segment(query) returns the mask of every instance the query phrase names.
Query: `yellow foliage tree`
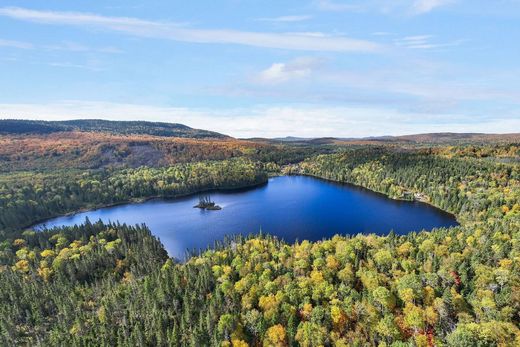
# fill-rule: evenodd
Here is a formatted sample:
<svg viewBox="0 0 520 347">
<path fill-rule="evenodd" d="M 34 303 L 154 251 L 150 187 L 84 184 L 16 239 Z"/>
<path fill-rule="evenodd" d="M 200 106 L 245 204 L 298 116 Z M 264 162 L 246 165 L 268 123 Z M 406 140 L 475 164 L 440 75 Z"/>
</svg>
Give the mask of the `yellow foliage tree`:
<svg viewBox="0 0 520 347">
<path fill-rule="evenodd" d="M 287 346 L 287 342 L 286 329 L 280 324 L 278 324 L 273 326 L 268 329 L 264 338 L 263 347 L 283 347 Z"/>
</svg>

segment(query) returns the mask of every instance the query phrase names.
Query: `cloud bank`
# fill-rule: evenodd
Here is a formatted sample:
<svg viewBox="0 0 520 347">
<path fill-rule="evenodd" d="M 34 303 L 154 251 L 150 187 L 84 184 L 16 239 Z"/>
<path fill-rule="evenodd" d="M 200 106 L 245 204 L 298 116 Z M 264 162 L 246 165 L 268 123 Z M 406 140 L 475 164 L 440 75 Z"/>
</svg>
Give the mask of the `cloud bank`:
<svg viewBox="0 0 520 347">
<path fill-rule="evenodd" d="M 179 107 L 164 107 L 144 105 L 103 102 L 65 101 L 46 104 L 0 104 L 0 118 L 36 119 L 45 120 L 58 120 L 88 118 L 99 118 L 115 120 L 144 120 L 182 123 L 192 127 L 212 130 L 238 137 L 278 137 L 282 136 L 321 137 L 333 136 L 338 137 L 353 137 L 412 134 L 417 133 L 454 131 L 465 132 L 508 133 L 520 128 L 520 117 L 507 119 L 480 120 L 475 117 L 456 114 L 424 115 L 371 107 L 325 107 L 301 105 L 277 107 L 258 106 L 245 109 L 241 108 L 227 109 L 194 109 Z"/>
</svg>

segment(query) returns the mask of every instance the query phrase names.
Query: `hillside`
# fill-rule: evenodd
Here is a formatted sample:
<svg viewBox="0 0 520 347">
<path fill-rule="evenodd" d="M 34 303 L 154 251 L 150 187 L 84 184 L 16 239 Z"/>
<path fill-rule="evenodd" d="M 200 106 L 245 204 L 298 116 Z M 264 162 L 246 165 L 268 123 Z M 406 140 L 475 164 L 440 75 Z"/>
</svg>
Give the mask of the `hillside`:
<svg viewBox="0 0 520 347">
<path fill-rule="evenodd" d="M 96 119 L 69 120 L 67 121 L 42 121 L 5 119 L 0 121 L 0 134 L 47 134 L 59 132 L 77 131 L 90 132 L 102 132 L 125 135 L 149 135 L 167 137 L 194 138 L 204 138 L 227 139 L 231 137 L 216 132 L 191 128 L 185 125 L 176 123 L 149 122 L 143 121 L 112 121 Z"/>
<path fill-rule="evenodd" d="M 256 154 L 256 147 L 266 147 L 243 141 L 238 141 L 232 138 L 222 139 L 203 139 L 177 138 L 146 135 L 125 135 L 105 133 L 72 131 L 44 134 L 34 134 L 0 135 L 0 171 L 8 171 L 53 169 L 66 168 L 93 169 L 105 167 L 114 167 L 165 166 L 176 163 L 200 160 L 219 160 L 241 156 L 248 150 Z"/>
<path fill-rule="evenodd" d="M 334 150 L 326 146 L 295 146 L 257 142 L 227 138 L 216 139 L 212 138 L 201 139 L 169 137 L 146 135 L 125 135 L 100 132 L 68 131 L 64 132 L 0 135 L 0 172 L 8 172 L 24 170 L 89 169 L 95 169 L 107 167 L 135 167 L 144 166 L 159 167 L 188 162 L 204 160 L 220 160 L 238 157 L 247 157 L 258 160 L 280 164 L 285 164 L 300 161 L 313 154 L 330 152 Z"/>
</svg>

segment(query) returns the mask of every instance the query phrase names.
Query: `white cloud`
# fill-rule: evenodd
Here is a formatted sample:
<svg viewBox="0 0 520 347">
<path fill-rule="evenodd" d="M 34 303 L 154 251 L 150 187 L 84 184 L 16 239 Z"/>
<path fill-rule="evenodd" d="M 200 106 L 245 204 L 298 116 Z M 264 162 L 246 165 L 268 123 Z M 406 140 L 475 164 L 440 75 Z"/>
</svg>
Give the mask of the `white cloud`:
<svg viewBox="0 0 520 347">
<path fill-rule="evenodd" d="M 464 42 L 464 40 L 458 40 L 446 43 L 435 43 L 431 40 L 435 37 L 432 35 L 417 35 L 415 36 L 409 36 L 402 38 L 394 40 L 394 44 L 398 46 L 407 48 L 412 49 L 433 49 L 451 47 L 458 46 Z"/>
<path fill-rule="evenodd" d="M 79 43 L 67 41 L 58 44 L 44 45 L 38 46 L 44 49 L 54 51 L 59 51 L 82 52 L 94 52 L 114 54 L 117 53 L 122 53 L 123 51 L 115 47 L 109 46 L 97 48 L 98 47 L 93 47 L 87 46 Z"/>
<path fill-rule="evenodd" d="M 421 14 L 429 12 L 439 7 L 445 6 L 450 4 L 453 3 L 453 0 L 415 0 L 412 7 L 414 12 L 418 14 Z"/>
<path fill-rule="evenodd" d="M 312 16 L 308 15 L 287 15 L 289 16 L 269 17 L 260 18 L 256 19 L 259 21 L 274 22 L 296 22 L 308 20 L 312 18 Z"/>
<path fill-rule="evenodd" d="M 338 2 L 340 1 L 322 0 L 316 0 L 315 3 L 317 7 L 321 10 L 326 11 L 340 12 L 345 11 L 356 11 L 361 9 L 364 7 L 361 5 L 349 3 L 349 4 Z"/>
<path fill-rule="evenodd" d="M 433 35 L 416 35 L 414 36 L 408 36 L 401 39 L 402 41 L 409 42 L 413 42 L 411 43 L 418 42 L 424 42 L 433 37 Z"/>
<path fill-rule="evenodd" d="M 353 39 L 343 36 L 334 36 L 321 33 L 318 35 L 306 33 L 286 33 L 254 32 L 220 29 L 196 29 L 183 27 L 172 23 L 157 22 L 125 17 L 110 17 L 93 14 L 73 12 L 40 11 L 22 8 L 5 7 L 0 9 L 0 16 L 5 16 L 16 19 L 33 22 L 95 28 L 114 31 L 134 36 L 141 37 L 161 39 L 184 42 L 222 44 L 234 44 L 258 47 L 294 50 L 348 52 L 378 52 L 384 48 L 380 45 L 370 41 Z"/>
<path fill-rule="evenodd" d="M 314 69 L 320 65 L 321 59 L 310 57 L 301 57 L 286 63 L 274 63 L 268 68 L 262 71 L 256 76 L 254 80 L 263 84 L 277 84 L 287 82 L 291 80 L 300 79 L 310 76 Z"/>
<path fill-rule="evenodd" d="M 32 43 L 12 40 L 0 39 L 0 47 L 8 47 L 20 49 L 39 49 L 53 51 L 60 51 L 83 52 L 89 52 L 112 53 L 122 53 L 123 51 L 115 47 L 110 46 L 104 47 L 99 48 L 86 46 L 82 44 L 74 42 L 64 42 L 57 44 L 47 44 L 37 45 Z"/>
<path fill-rule="evenodd" d="M 327 136 L 346 137 L 355 137 L 389 135 L 397 135 L 429 132 L 470 132 L 507 133 L 520 128 L 520 117 L 505 119 L 498 118 L 482 120 L 468 115 L 452 114 L 427 115 L 402 112 L 394 110 L 371 107 L 320 107 L 300 105 L 279 107 L 260 106 L 236 109 L 192 109 L 186 108 L 100 102 L 67 101 L 58 103 L 42 104 L 0 104 L 0 118 L 56 120 L 88 118 L 101 118 L 115 120 L 141 120 L 183 123 L 189 126 L 216 131 L 238 137 L 277 137 L 282 136 L 323 137 Z"/>
<path fill-rule="evenodd" d="M 352 0 L 347 3 L 345 2 L 329 0 L 315 0 L 314 3 L 317 8 L 322 11 L 343 12 L 347 11 L 362 12 L 374 11 L 382 13 L 406 13 L 414 15 L 424 14 L 432 11 L 440 7 L 452 4 L 458 0 L 373 0 Z"/>
</svg>

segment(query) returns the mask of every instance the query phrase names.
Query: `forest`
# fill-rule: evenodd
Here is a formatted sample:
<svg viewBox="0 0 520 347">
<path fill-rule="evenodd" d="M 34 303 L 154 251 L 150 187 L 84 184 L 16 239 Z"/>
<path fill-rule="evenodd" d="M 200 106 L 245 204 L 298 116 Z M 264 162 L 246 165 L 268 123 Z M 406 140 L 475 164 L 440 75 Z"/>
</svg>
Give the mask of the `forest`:
<svg viewBox="0 0 520 347">
<path fill-rule="evenodd" d="M 137 201 L 141 199 L 160 197 L 172 198 L 213 189 L 226 189 L 239 188 L 266 183 L 267 176 L 260 165 L 246 159 L 237 159 L 233 160 L 197 162 L 159 168 L 141 167 L 134 169 L 82 171 L 64 170 L 40 173 L 24 172 L 0 175 L 0 234 L 32 225 L 38 221 L 83 209 L 111 205 L 119 203 Z"/>
<path fill-rule="evenodd" d="M 200 161 L 196 158 L 171 165 L 55 169 L 35 171 L 8 171 L 0 176 L 0 345 L 55 346 L 384 346 L 520 346 L 520 169 L 518 162 L 518 144 L 485 144 L 428 146 L 366 145 L 259 145 L 255 150 L 243 150 L 238 157 Z M 217 188 L 224 189 L 265 183 L 269 174 L 297 174 L 356 184 L 400 200 L 419 199 L 456 215 L 460 226 L 400 235 L 341 235 L 317 242 L 301 241 L 291 245 L 265 234 L 227 239 L 179 264 L 168 257 L 161 244 L 145 225 L 132 226 L 88 221 L 83 225 L 36 232 L 26 228 L 39 220 L 87 208 L 156 197 L 172 197 Z"/>
</svg>

